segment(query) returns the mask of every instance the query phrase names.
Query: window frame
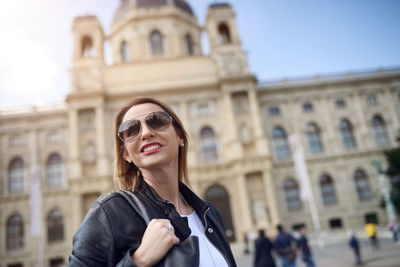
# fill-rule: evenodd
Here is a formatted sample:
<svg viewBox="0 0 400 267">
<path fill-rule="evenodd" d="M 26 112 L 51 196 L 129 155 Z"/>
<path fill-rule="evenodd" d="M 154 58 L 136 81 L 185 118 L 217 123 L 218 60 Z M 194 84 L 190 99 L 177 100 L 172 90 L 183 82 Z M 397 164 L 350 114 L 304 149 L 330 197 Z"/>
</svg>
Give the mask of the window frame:
<svg viewBox="0 0 400 267">
<path fill-rule="evenodd" d="M 335 185 L 333 180 L 331 176 L 327 174 L 324 174 L 320 176 L 319 183 L 320 191 L 324 206 L 330 206 L 334 205 L 338 203 Z"/>
<path fill-rule="evenodd" d="M 7 250 L 15 250 L 20 249 L 24 247 L 24 221 L 22 215 L 18 213 L 11 215 L 8 219 L 6 225 L 6 244 Z"/>
<path fill-rule="evenodd" d="M 282 159 L 287 158 L 291 156 L 291 152 L 289 147 L 288 140 L 285 130 L 280 126 L 277 126 L 272 129 L 272 142 L 274 154 L 277 159 Z M 279 131 L 279 135 L 277 134 Z"/>
<path fill-rule="evenodd" d="M 291 178 L 287 178 L 284 182 L 283 187 L 286 209 L 289 211 L 298 211 L 302 209 L 302 202 L 300 196 L 300 188 L 298 184 L 295 180 Z"/>
</svg>

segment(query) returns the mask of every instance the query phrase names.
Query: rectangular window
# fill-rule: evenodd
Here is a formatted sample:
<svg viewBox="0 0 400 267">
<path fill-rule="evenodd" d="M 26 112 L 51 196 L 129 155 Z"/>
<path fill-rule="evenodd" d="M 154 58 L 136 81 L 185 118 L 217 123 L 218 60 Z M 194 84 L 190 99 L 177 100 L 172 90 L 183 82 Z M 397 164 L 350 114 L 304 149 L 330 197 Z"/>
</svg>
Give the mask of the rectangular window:
<svg viewBox="0 0 400 267">
<path fill-rule="evenodd" d="M 336 108 L 341 109 L 346 107 L 346 102 L 343 98 L 339 98 L 338 100 L 337 98 L 335 102 Z"/>
<path fill-rule="evenodd" d="M 9 144 L 11 147 L 24 145 L 24 137 L 22 135 L 18 134 L 10 136 L 9 140 Z"/>
<path fill-rule="evenodd" d="M 249 112 L 249 102 L 247 92 L 236 92 L 232 94 L 232 101 L 234 112 L 236 115 L 243 114 L 248 114 Z"/>
<path fill-rule="evenodd" d="M 280 115 L 280 111 L 279 107 L 270 107 L 268 110 L 269 115 L 272 116 L 276 116 Z"/>
<path fill-rule="evenodd" d="M 329 221 L 330 229 L 339 229 L 343 228 L 342 221 L 340 218 L 335 218 L 330 220 Z"/>
<path fill-rule="evenodd" d="M 303 104 L 303 111 L 305 112 L 309 112 L 313 111 L 313 107 L 312 103 L 308 102 L 304 103 Z"/>
<path fill-rule="evenodd" d="M 53 258 L 55 259 L 50 259 L 49 266 L 52 267 L 60 267 L 65 266 L 64 259 L 62 258 Z"/>
<path fill-rule="evenodd" d="M 367 95 L 367 103 L 370 105 L 374 105 L 378 104 L 377 95 L 375 94 L 371 94 Z"/>
<path fill-rule="evenodd" d="M 199 103 L 197 107 L 197 114 L 200 115 L 205 115 L 209 114 L 209 107 L 208 103 Z"/>
</svg>

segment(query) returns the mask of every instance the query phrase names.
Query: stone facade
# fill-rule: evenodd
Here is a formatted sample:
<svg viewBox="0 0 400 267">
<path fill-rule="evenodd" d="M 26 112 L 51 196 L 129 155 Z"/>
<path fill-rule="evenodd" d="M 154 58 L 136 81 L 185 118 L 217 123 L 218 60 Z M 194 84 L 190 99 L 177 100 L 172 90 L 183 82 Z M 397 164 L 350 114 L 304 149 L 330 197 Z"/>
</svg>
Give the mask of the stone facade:
<svg viewBox="0 0 400 267">
<path fill-rule="evenodd" d="M 105 36 L 98 19 L 93 16 L 78 17 L 74 20 L 72 28 L 74 46 L 73 61 L 71 69 L 71 89 L 65 103 L 55 106 L 6 109 L 0 111 L 0 266 L 15 264 L 27 266 L 39 261 L 45 266 L 57 266 L 67 262 L 72 245 L 72 237 L 93 201 L 114 188 L 113 175 L 113 121 L 117 110 L 135 96 L 152 96 L 165 101 L 174 109 L 183 122 L 189 135 L 189 175 L 192 189 L 200 196 L 216 203 L 224 217 L 227 234 L 232 241 L 241 241 L 244 234 L 262 228 L 271 230 L 280 221 L 289 229 L 303 224 L 313 228 L 308 205 L 299 199 L 300 185 L 295 173 L 288 142 L 289 135 L 299 135 L 303 146 L 313 192 L 322 229 L 359 227 L 365 223 L 366 217 L 378 220 L 381 226 L 388 222 L 385 213 L 380 207 L 380 189 L 373 161 L 384 161 L 382 150 L 396 146 L 395 138 L 399 131 L 400 105 L 400 69 L 387 69 L 368 72 L 261 83 L 249 72 L 246 55 L 241 45 L 232 7 L 226 4 L 214 4 L 209 7 L 205 27 L 209 37 L 210 55 L 203 55 L 200 38 L 203 29 L 187 5 L 178 6 L 179 1 L 137 1 L 124 0 L 116 12 L 109 36 Z M 29 204 L 30 189 L 34 171 L 38 166 L 42 187 L 42 238 L 30 236 L 31 214 Z M 113 64 L 104 64 L 104 42 L 110 42 Z"/>
</svg>

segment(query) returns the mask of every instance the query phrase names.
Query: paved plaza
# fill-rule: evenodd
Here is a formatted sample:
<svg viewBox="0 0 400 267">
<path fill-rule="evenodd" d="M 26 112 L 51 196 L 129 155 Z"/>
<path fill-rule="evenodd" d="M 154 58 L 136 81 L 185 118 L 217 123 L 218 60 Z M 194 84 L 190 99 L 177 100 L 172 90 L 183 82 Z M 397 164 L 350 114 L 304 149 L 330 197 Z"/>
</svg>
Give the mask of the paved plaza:
<svg viewBox="0 0 400 267">
<path fill-rule="evenodd" d="M 390 238 L 381 238 L 380 241 L 381 247 L 377 250 L 373 250 L 369 244 L 368 240 L 364 239 L 361 240 L 361 251 L 363 260 L 363 264 L 359 266 L 374 267 L 400 267 L 400 245 L 395 245 Z M 312 246 L 313 256 L 318 267 L 350 267 L 355 266 L 352 252 L 348 246 L 347 242 L 343 241 L 338 243 L 328 244 L 320 250 L 317 246 Z M 239 251 L 238 245 L 235 249 L 233 249 L 238 267 L 251 267 L 253 262 L 253 249 L 250 254 L 244 254 L 243 251 Z M 297 267 L 303 267 L 304 263 L 299 259 L 297 261 Z M 276 261 L 278 266 L 280 266 L 280 261 Z"/>
</svg>

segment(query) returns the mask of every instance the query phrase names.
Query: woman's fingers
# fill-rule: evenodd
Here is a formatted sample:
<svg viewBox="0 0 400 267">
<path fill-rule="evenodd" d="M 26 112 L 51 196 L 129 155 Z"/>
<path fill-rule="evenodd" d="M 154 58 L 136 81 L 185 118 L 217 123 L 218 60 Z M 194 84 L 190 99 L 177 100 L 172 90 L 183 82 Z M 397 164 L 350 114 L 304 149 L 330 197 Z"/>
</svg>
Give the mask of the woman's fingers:
<svg viewBox="0 0 400 267">
<path fill-rule="evenodd" d="M 165 255 L 174 245 L 179 244 L 179 240 L 176 236 L 172 225 L 169 220 L 165 219 L 153 219 L 149 223 L 145 232 L 143 236 L 141 244 L 132 257 L 135 263 L 139 266 L 144 266 L 153 265 L 162 259 Z"/>
</svg>

